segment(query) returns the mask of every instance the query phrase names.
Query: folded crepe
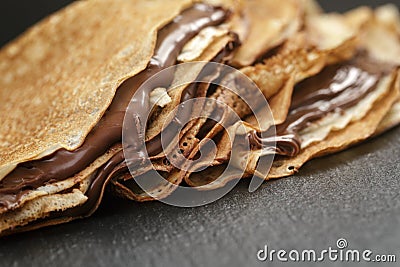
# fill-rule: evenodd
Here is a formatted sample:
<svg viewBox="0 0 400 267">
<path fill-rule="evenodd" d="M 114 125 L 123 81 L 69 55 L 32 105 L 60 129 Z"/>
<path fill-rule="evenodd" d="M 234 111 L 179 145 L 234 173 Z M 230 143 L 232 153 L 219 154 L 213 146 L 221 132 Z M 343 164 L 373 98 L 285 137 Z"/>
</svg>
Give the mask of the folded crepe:
<svg viewBox="0 0 400 267">
<path fill-rule="evenodd" d="M 271 0 L 250 1 L 226 0 L 193 1 L 162 0 L 95 0 L 75 3 L 44 20 L 0 51 L 2 73 L 0 95 L 4 104 L 0 109 L 1 124 L 0 147 L 0 236 L 65 222 L 90 215 L 97 209 L 106 188 L 120 196 L 140 201 L 164 198 L 171 194 L 179 183 L 205 190 L 220 188 L 231 180 L 255 175 L 266 179 L 286 176 L 294 173 L 306 161 L 314 157 L 343 149 L 372 135 L 380 133 L 399 123 L 399 61 L 399 17 L 393 6 L 382 7 L 374 12 L 367 8 L 358 9 L 344 15 L 323 13 L 313 0 L 289 0 L 278 3 Z M 252 95 L 251 89 L 217 67 L 212 72 L 196 65 L 189 69 L 178 65 L 140 94 L 134 94 L 149 78 L 175 64 L 195 61 L 224 63 L 237 67 L 255 83 L 269 103 L 274 120 L 260 124 L 245 102 L 226 87 L 213 84 L 217 82 L 238 88 L 238 92 Z M 231 157 L 236 140 L 245 135 L 252 149 L 240 158 L 232 158 L 237 170 L 219 179 Z M 130 136 L 133 146 L 123 147 L 122 130 L 124 117 L 131 101 L 133 105 Z M 262 157 L 275 157 L 270 173 L 259 173 L 257 166 Z M 154 183 L 146 192 L 137 184 L 138 180 L 151 182 L 156 172 L 165 177 L 164 181 Z M 215 142 L 217 150 L 212 158 L 200 156 L 202 148 L 210 141 Z M 177 108 L 182 102 L 203 97 L 215 100 L 212 104 L 201 102 L 183 109 Z M 182 156 L 189 160 L 199 159 L 184 168 L 168 160 Z M 171 142 L 177 138 L 179 146 L 161 147 L 161 134 Z M 179 124 L 180 118 L 188 118 L 193 114 L 202 115 L 184 125 Z M 207 83 L 181 83 L 203 77 Z M 125 159 L 125 149 L 133 150 L 133 156 Z M 183 126 L 180 132 L 170 131 L 177 125 Z M 232 110 L 241 121 L 230 119 Z M 263 136 L 276 128 L 275 136 Z M 144 137 L 145 146 L 134 141 Z M 230 111 L 221 107 L 218 102 L 230 107 Z M 207 119 L 212 113 L 218 121 Z"/>
<path fill-rule="evenodd" d="M 259 87 L 265 98 L 270 99 L 270 106 L 276 122 L 285 118 L 288 110 L 294 83 L 319 72 L 325 65 L 352 57 L 357 49 L 356 41 L 356 34 L 359 26 L 353 27 L 346 22 L 344 17 L 337 15 L 320 15 L 313 20 L 323 21 L 325 26 L 320 26 L 316 29 L 309 29 L 293 34 L 278 50 L 272 58 L 265 59 L 263 63 L 241 69 L 241 71 L 253 80 Z M 207 118 L 212 114 L 219 113 L 224 110 L 218 105 L 204 106 L 203 115 L 204 119 L 197 120 L 192 131 L 184 135 L 181 142 L 181 148 L 185 148 L 184 144 L 190 144 L 192 140 L 197 140 L 196 144 L 185 157 L 190 159 L 199 158 L 202 146 L 207 144 L 201 140 L 214 140 L 217 144 L 217 154 L 211 163 L 207 160 L 195 162 L 190 168 L 198 177 L 202 177 L 202 183 L 193 183 L 186 168 L 174 168 L 171 164 L 171 170 L 164 174 L 167 180 L 155 181 L 153 186 L 144 190 L 135 183 L 137 179 L 148 180 L 155 176 L 153 170 L 132 179 L 114 179 L 111 183 L 116 186 L 116 190 L 124 194 L 131 199 L 143 201 L 163 198 L 175 190 L 174 184 L 179 184 L 183 179 L 187 185 L 196 186 L 201 186 L 205 189 L 214 189 L 214 185 L 209 184 L 205 186 L 206 181 L 215 180 L 210 176 L 198 171 L 209 165 L 217 166 L 229 160 L 231 151 L 229 134 L 220 137 L 222 129 L 221 124 L 227 124 L 226 119 L 230 117 L 224 112 L 220 115 L 221 119 L 218 124 L 210 122 Z M 209 97 L 228 105 L 239 117 L 244 118 L 249 116 L 251 112 L 239 95 L 244 96 L 249 88 L 244 86 L 238 95 L 222 86 L 215 90 Z M 329 29 L 336 36 L 333 40 L 327 33 Z M 238 173 L 227 176 L 238 178 Z M 233 81 L 228 88 L 236 87 Z M 315 38 L 319 35 L 323 38 Z M 231 83 L 228 79 L 226 83 Z M 258 95 L 254 92 L 254 97 Z M 254 98 L 252 102 L 257 102 Z M 221 185 L 226 184 L 222 181 Z"/>
<path fill-rule="evenodd" d="M 0 56 L 2 60 L 1 99 L 9 103 L 1 109 L 2 129 L 0 167 L 0 233 L 4 234 L 54 224 L 89 215 L 97 208 L 108 180 L 118 171 L 117 166 L 124 161 L 121 142 L 123 120 L 127 106 L 138 87 L 152 75 L 181 61 L 217 61 L 223 64 L 239 42 L 231 21 L 236 21 L 238 3 L 234 1 L 221 1 L 220 5 L 185 1 L 103 1 L 77 2 L 39 23 L 18 39 L 2 49 Z M 148 151 L 151 156 L 158 154 L 157 141 L 151 146 L 152 139 L 156 138 L 161 130 L 159 126 L 164 117 L 160 113 L 158 123 L 150 121 L 147 141 L 150 145 Z M 150 106 L 150 98 L 158 92 L 149 92 L 143 96 L 137 96 L 137 118 L 140 124 L 147 122 L 141 116 Z M 185 95 L 191 96 L 191 88 L 182 87 L 166 101 L 171 102 Z M 173 75 L 160 82 L 160 87 L 167 87 L 174 79 Z M 197 46 L 193 52 L 186 48 L 191 43 Z M 144 171 L 149 166 L 141 166 Z"/>
<path fill-rule="evenodd" d="M 354 10 L 344 15 L 342 19 L 349 25 L 359 28 L 357 45 L 355 54 L 349 58 L 335 62 L 327 66 L 314 76 L 304 79 L 300 78 L 294 88 L 292 86 L 295 79 L 291 76 L 289 88 L 280 91 L 276 96 L 289 91 L 290 101 L 279 98 L 280 108 L 285 109 L 273 113 L 276 118 L 276 135 L 273 139 L 276 143 L 276 147 L 272 147 L 270 138 L 261 138 L 263 130 L 258 128 L 253 117 L 246 118 L 249 140 L 255 147 L 249 155 L 234 160 L 238 169 L 245 170 L 245 177 L 256 175 L 265 179 L 284 177 L 295 173 L 304 163 L 312 158 L 342 150 L 371 136 L 376 135 L 398 124 L 399 120 L 398 105 L 400 81 L 399 76 L 399 53 L 400 41 L 396 30 L 391 30 L 389 26 L 398 25 L 399 17 L 394 15 L 395 21 L 382 23 L 377 14 L 384 9 L 393 9 L 393 7 L 384 7 L 374 12 L 365 8 Z M 223 186 L 232 179 L 237 179 L 237 173 L 231 173 L 221 178 L 221 174 L 226 167 L 224 163 L 216 164 L 200 172 L 186 173 L 185 181 L 190 185 L 209 190 Z M 261 157 L 269 157 L 276 155 L 269 174 L 257 173 L 257 165 Z M 326 22 L 324 17 L 332 15 L 310 16 L 307 21 L 319 21 L 318 28 Z M 261 75 L 273 76 L 275 73 L 270 67 L 258 66 L 266 73 Z M 296 69 L 296 65 L 292 63 L 290 69 Z M 273 96 L 270 102 L 274 111 Z M 334 24 L 328 23 L 330 28 Z M 256 79 L 262 79 L 257 75 Z"/>
</svg>

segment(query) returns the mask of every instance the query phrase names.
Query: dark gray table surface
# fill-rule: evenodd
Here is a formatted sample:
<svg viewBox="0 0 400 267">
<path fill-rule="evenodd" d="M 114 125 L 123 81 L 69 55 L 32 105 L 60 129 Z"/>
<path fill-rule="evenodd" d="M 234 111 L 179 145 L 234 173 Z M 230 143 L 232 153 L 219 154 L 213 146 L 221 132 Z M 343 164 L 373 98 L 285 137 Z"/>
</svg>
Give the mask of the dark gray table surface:
<svg viewBox="0 0 400 267">
<path fill-rule="evenodd" d="M 183 266 L 273 266 L 279 263 L 257 262 L 256 252 L 266 245 L 273 249 L 322 249 L 335 246 L 337 238 L 346 238 L 351 249 L 370 249 L 376 253 L 397 255 L 397 264 L 382 264 L 382 266 L 398 266 L 400 258 L 400 128 L 398 127 L 379 137 L 340 153 L 311 161 L 296 176 L 264 183 L 255 193 L 248 193 L 248 181 L 241 181 L 234 190 L 217 202 L 198 208 L 179 208 L 165 205 L 158 202 L 138 203 L 107 197 L 97 212 L 90 218 L 14 236 L 0 240 L 0 266 Z M 55 9 L 69 1 L 36 1 L 47 5 L 32 6 L 32 1 L 6 1 L 0 13 L 2 43 L 14 37 L 26 27 L 51 10 Z M 381 4 L 386 1 L 323 1 L 326 10 L 345 10 L 363 3 L 373 5 Z M 351 266 L 341 262 L 332 263 L 327 261 L 317 266 Z M 25 14 L 39 14 L 39 16 L 17 16 L 24 9 Z M 311 266 L 297 263 L 292 266 Z"/>
</svg>

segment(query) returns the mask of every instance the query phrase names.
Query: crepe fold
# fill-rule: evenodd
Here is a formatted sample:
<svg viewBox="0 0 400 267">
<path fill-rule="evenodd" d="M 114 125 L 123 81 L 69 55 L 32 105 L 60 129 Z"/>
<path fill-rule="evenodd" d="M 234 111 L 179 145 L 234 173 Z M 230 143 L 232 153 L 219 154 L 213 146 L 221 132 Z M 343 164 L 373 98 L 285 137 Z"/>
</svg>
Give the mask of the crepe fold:
<svg viewBox="0 0 400 267">
<path fill-rule="evenodd" d="M 377 135 L 399 123 L 399 94 L 400 22 L 397 10 L 391 5 L 372 10 L 364 7 L 342 14 L 325 14 L 313 0 L 287 0 L 279 3 L 269 0 L 218 0 L 196 1 L 96 0 L 75 3 L 44 20 L 0 51 L 2 76 L 0 80 L 0 97 L 5 104 L 0 109 L 1 128 L 0 143 L 0 236 L 66 222 L 91 215 L 98 207 L 106 188 L 119 196 L 139 201 L 167 198 L 180 185 L 196 187 L 200 190 L 212 190 L 225 186 L 230 180 L 256 176 L 266 179 L 282 177 L 293 174 L 309 159 L 344 149 L 373 135 Z M 235 76 L 224 71 L 222 65 L 208 70 L 205 66 L 206 61 L 233 65 L 259 87 L 261 96 L 268 101 L 273 118 L 262 118 L 262 124 L 256 119 L 257 99 L 250 108 L 240 95 L 252 96 L 254 92 Z M 131 145 L 125 148 L 122 138 L 123 120 L 130 102 L 134 103 L 131 122 Z M 139 86 L 164 69 L 170 74 L 154 81 L 155 85 L 136 95 Z M 233 153 L 235 141 L 245 138 L 252 148 L 240 157 Z M 275 158 L 268 174 L 257 172 L 258 165 L 264 157 Z M 179 106 L 186 101 L 205 98 L 184 109 Z M 235 168 L 220 178 L 230 160 Z M 204 153 L 211 142 L 215 144 L 215 153 Z M 164 133 L 170 144 L 163 148 L 160 139 Z M 190 67 L 174 64 L 203 61 Z M 272 129 L 276 132 L 272 139 L 263 136 Z M 138 185 L 144 182 L 152 185 L 144 190 Z M 196 117 L 183 125 L 179 122 L 192 116 Z M 141 137 L 145 140 L 145 147 L 136 144 Z M 134 152 L 132 157 L 125 158 L 127 149 Z M 185 83 L 198 78 L 207 82 Z M 183 127 L 177 132 L 171 131 L 177 124 Z M 153 180 L 160 173 L 164 180 Z M 237 88 L 237 93 L 227 89 L 231 86 Z"/>
</svg>

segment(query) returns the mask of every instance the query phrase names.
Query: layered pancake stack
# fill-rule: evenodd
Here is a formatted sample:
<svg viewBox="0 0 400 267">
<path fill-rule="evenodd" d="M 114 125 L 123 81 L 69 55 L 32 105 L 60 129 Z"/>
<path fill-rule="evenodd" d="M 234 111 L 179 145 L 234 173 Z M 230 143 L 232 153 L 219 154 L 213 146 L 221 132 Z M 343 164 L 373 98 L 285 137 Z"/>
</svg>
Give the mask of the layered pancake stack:
<svg viewBox="0 0 400 267">
<path fill-rule="evenodd" d="M 215 190 L 234 180 L 256 176 L 263 179 L 278 178 L 294 174 L 307 161 L 315 157 L 339 151 L 395 126 L 400 122 L 400 17 L 396 8 L 389 5 L 373 10 L 364 6 L 344 14 L 325 14 L 312 0 L 258 1 L 220 0 L 205 1 L 175 0 L 97 0 L 74 3 L 39 23 L 0 51 L 1 64 L 0 95 L 3 104 L 0 108 L 0 236 L 66 222 L 91 215 L 97 208 L 105 192 L 138 201 L 162 199 L 172 194 L 178 185 L 203 190 Z M 271 117 L 260 123 L 254 111 L 260 108 L 260 96 L 269 103 Z M 258 91 L 222 68 L 224 64 L 245 74 Z M 258 167 L 264 158 L 274 160 L 268 172 L 259 172 Z M 150 181 L 159 173 L 164 179 L 153 183 L 144 190 L 137 181 Z M 237 148 L 237 140 L 245 140 L 250 148 L 237 154 L 231 152 Z M 215 144 L 215 153 L 209 158 L 201 150 L 211 142 Z M 221 176 L 228 164 L 232 164 L 237 171 Z M 185 103 L 194 99 L 209 99 L 191 105 Z M 206 62 L 214 62 L 216 67 L 208 68 Z M 171 144 L 163 147 L 161 139 Z M 193 82 L 199 78 L 208 82 Z M 122 135 L 129 131 L 128 140 Z M 143 86 L 151 79 L 151 86 Z M 250 102 L 243 101 L 244 94 Z M 181 64 L 199 62 L 205 64 Z"/>
</svg>

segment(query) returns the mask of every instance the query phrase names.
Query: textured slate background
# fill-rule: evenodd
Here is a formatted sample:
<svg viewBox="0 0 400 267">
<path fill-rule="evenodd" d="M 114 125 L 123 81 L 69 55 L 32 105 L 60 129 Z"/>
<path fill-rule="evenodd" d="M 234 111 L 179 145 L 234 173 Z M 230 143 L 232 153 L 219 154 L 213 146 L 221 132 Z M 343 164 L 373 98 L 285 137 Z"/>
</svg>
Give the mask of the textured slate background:
<svg viewBox="0 0 400 267">
<path fill-rule="evenodd" d="M 220 266 L 275 266 L 277 262 L 269 263 L 256 261 L 256 252 L 266 244 L 273 249 L 323 249 L 335 245 L 337 238 L 346 238 L 351 249 L 370 249 L 377 253 L 395 254 L 400 262 L 400 127 L 381 136 L 344 152 L 309 162 L 297 176 L 264 183 L 262 187 L 252 194 L 247 191 L 247 182 L 243 181 L 231 192 L 219 201 L 203 207 L 186 209 L 168 206 L 158 202 L 141 204 L 109 198 L 91 218 L 15 236 L 0 240 L 0 266 L 45 266 L 49 265 L 68 266 Z M 58 9 L 70 1 L 53 1 L 49 0 L 21 1 L 3 0 L 0 4 L 1 45 L 15 37 L 27 27 L 48 13 Z M 361 4 L 379 5 L 386 1 L 354 1 L 322 1 L 322 5 L 328 10 L 343 11 Z M 350 264 L 325 262 L 323 266 L 350 266 Z M 382 264 L 382 266 L 399 266 L 394 264 Z"/>
</svg>

